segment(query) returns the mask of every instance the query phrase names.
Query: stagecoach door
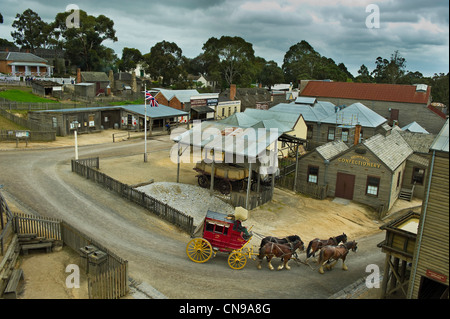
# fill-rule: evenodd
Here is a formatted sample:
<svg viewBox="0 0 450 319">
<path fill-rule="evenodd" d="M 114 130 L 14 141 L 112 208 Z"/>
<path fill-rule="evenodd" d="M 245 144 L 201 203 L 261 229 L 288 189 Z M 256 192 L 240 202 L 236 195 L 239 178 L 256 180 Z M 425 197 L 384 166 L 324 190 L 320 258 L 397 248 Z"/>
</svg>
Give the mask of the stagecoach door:
<svg viewBox="0 0 450 319">
<path fill-rule="evenodd" d="M 338 172 L 337 175 L 335 194 L 335 197 L 343 198 L 345 199 L 352 200 L 353 198 L 354 187 L 355 179 L 355 175 L 347 174 Z"/>
</svg>

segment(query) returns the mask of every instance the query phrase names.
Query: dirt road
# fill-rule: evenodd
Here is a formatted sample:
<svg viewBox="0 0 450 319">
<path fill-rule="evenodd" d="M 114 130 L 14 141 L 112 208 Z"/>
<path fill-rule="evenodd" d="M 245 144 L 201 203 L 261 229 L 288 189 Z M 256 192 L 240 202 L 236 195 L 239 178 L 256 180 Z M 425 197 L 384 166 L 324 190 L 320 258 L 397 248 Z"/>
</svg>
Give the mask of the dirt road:
<svg viewBox="0 0 450 319">
<path fill-rule="evenodd" d="M 184 252 L 189 236 L 140 208 L 116 196 L 70 171 L 70 160 L 74 155 L 73 148 L 52 148 L 43 150 L 31 143 L 25 152 L 25 145 L 14 146 L 0 144 L 0 150 L 8 148 L 13 150 L 0 152 L 0 183 L 5 185 L 2 191 L 17 209 L 47 216 L 62 218 L 85 232 L 129 261 L 130 276 L 137 281 L 148 283 L 163 294 L 171 298 L 325 298 L 365 275 L 365 267 L 369 262 L 383 266 L 384 255 L 376 248 L 374 241 L 382 241 L 383 234 L 377 229 L 381 224 L 374 212 L 366 207 L 352 203 L 336 203 L 330 200 L 319 201 L 278 189 L 272 202 L 252 211 L 246 225 L 253 225 L 255 232 L 279 236 L 297 233 L 306 242 L 315 237 L 328 237 L 344 232 L 352 239 L 357 239 L 370 244 L 362 245 L 357 254 L 348 260 L 349 271 L 343 273 L 338 269 L 326 275 L 320 275 L 307 266 L 299 265 L 290 271 L 272 272 L 266 269 L 258 271 L 251 260 L 243 271 L 233 271 L 228 267 L 226 256 L 219 254 L 206 264 L 198 265 L 188 260 Z M 79 136 L 80 157 L 100 156 L 100 170 L 129 184 L 141 183 L 153 179 L 157 181 L 174 181 L 177 166 L 169 160 L 168 150 L 171 146 L 166 135 L 149 140 L 149 162 L 143 163 L 143 140 L 139 139 L 112 144 L 111 132 L 105 131 L 101 135 Z M 191 164 L 182 164 L 181 183 L 196 184 Z M 367 236 L 376 234 L 375 239 L 369 241 Z M 73 145 L 69 136 L 64 142 Z M 29 281 L 33 280 L 32 274 L 28 274 Z M 87 146 L 94 143 L 101 143 L 94 146 Z M 279 290 L 281 284 L 285 289 Z"/>
</svg>

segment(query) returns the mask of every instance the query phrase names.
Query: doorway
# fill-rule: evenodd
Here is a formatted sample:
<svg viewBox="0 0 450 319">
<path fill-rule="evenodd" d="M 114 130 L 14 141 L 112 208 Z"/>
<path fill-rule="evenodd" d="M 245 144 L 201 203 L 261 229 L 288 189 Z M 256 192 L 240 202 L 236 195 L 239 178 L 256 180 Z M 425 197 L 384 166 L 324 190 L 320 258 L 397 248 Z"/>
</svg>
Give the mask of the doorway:
<svg viewBox="0 0 450 319">
<path fill-rule="evenodd" d="M 337 175 L 336 185 L 335 192 L 335 197 L 338 197 L 350 200 L 354 199 L 353 198 L 354 187 L 355 181 L 355 175 L 347 174 L 338 172 Z"/>
</svg>

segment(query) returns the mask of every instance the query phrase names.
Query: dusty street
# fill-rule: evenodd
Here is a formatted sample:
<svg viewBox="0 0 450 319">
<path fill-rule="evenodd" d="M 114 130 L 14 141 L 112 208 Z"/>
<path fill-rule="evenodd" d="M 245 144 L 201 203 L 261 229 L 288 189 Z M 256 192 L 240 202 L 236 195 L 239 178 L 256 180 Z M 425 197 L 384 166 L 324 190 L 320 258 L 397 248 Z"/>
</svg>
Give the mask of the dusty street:
<svg viewBox="0 0 450 319">
<path fill-rule="evenodd" d="M 98 240 L 129 261 L 130 277 L 139 282 L 146 282 L 169 298 L 326 298 L 365 275 L 365 266 L 369 263 L 376 263 L 383 267 L 384 256 L 375 245 L 384 238 L 378 227 L 386 221 L 379 221 L 377 214 L 367 207 L 350 202 L 338 203 L 330 199 L 319 201 L 276 188 L 273 201 L 251 211 L 246 226 L 253 226 L 254 231 L 265 235 L 284 236 L 292 234 L 299 234 L 305 243 L 316 237 L 326 238 L 345 232 L 350 239 L 356 239 L 361 242 L 358 252 L 348 258 L 349 271 L 343 272 L 338 268 L 322 276 L 305 265 L 293 266 L 291 271 L 270 272 L 266 267 L 259 271 L 251 260 L 242 271 L 233 271 L 227 266 L 226 255 L 219 254 L 205 264 L 198 265 L 188 260 L 184 251 L 189 238 L 187 234 L 179 232 L 176 228 L 70 171 L 70 160 L 74 155 L 73 147 L 73 138 L 67 136 L 52 143 L 21 145 L 16 149 L 15 144 L 0 143 L 0 184 L 4 184 L 3 194 L 15 209 L 64 219 Z M 148 140 L 149 162 L 143 163 L 143 138 L 138 138 L 112 144 L 111 131 L 79 136 L 79 158 L 100 156 L 100 171 L 128 184 L 145 183 L 152 179 L 156 182 L 176 182 L 176 164 L 170 161 L 169 150 L 172 145 L 167 136 L 156 136 Z M 180 183 L 195 185 L 196 181 L 192 164 L 181 164 Z M 398 201 L 394 211 L 410 206 L 420 206 L 420 201 L 410 202 Z M 34 298 L 30 293 L 34 274 L 28 273 L 29 284 L 25 288 L 24 298 Z M 67 294 L 67 298 L 83 298 L 82 294 Z M 48 291 L 48 298 L 58 298 Z M 279 289 L 280 283 L 284 285 L 284 290 Z M 245 281 L 244 287 L 240 282 Z"/>
</svg>

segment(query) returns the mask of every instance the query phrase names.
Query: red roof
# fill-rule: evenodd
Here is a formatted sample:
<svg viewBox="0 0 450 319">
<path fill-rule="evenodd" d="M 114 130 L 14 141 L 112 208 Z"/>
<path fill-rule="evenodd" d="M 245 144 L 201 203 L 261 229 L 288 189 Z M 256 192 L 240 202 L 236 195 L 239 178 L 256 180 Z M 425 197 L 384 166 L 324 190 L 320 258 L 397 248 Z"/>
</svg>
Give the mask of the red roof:
<svg viewBox="0 0 450 319">
<path fill-rule="evenodd" d="M 424 104 L 428 105 L 431 88 L 429 85 L 426 92 L 416 92 L 416 86 L 412 85 L 384 84 L 363 83 L 341 82 L 310 81 L 301 93 L 300 96 L 322 97 L 342 98 L 360 100 L 367 100 L 384 101 L 410 103 Z"/>
</svg>

